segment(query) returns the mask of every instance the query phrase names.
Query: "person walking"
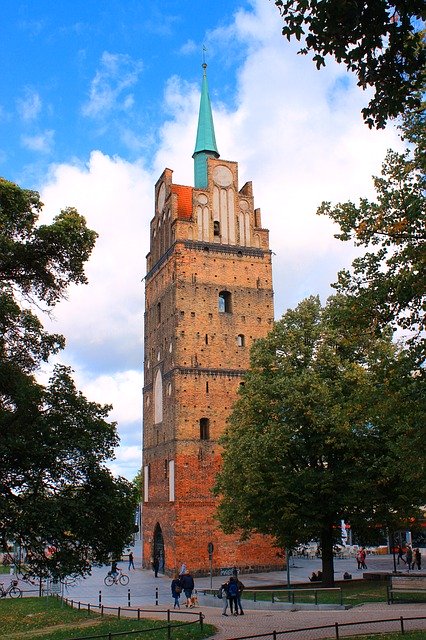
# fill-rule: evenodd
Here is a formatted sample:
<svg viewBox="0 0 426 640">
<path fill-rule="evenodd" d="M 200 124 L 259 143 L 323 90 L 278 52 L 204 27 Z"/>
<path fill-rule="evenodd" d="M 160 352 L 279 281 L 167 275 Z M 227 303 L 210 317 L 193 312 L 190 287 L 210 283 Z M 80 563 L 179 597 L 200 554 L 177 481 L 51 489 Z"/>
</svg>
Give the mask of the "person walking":
<svg viewBox="0 0 426 640">
<path fill-rule="evenodd" d="M 228 588 L 228 596 L 231 615 L 238 615 L 238 588 L 237 581 L 234 576 L 231 576 L 229 581 Z"/>
<path fill-rule="evenodd" d="M 407 546 L 406 555 L 406 565 L 409 572 L 410 570 L 411 569 L 415 567 L 413 566 L 412 568 L 413 558 L 413 554 L 412 549 L 410 545 Z"/>
<path fill-rule="evenodd" d="M 135 571 L 134 558 L 133 553 L 130 551 L 128 558 L 128 571 L 129 569 L 129 572 L 132 567 Z"/>
<path fill-rule="evenodd" d="M 244 612 L 242 608 L 241 599 L 242 593 L 245 587 L 245 586 L 237 577 L 237 589 L 238 587 L 237 602 L 238 606 L 240 615 L 244 615 Z"/>
<path fill-rule="evenodd" d="M 174 599 L 174 608 L 180 608 L 180 603 L 179 601 L 182 590 L 181 581 L 180 582 L 180 577 L 177 573 L 171 583 L 171 588 L 172 596 Z"/>
<path fill-rule="evenodd" d="M 187 572 L 187 568 L 185 563 L 182 563 L 179 571 L 179 575 L 182 576 Z"/>
<path fill-rule="evenodd" d="M 418 547 L 414 550 L 413 559 L 413 570 L 415 567 L 416 564 L 419 571 L 420 569 L 421 571 L 421 553 Z"/>
<path fill-rule="evenodd" d="M 158 577 L 159 563 L 159 558 L 157 557 L 155 557 L 152 563 L 152 565 L 155 577 L 156 578 Z"/>
<path fill-rule="evenodd" d="M 367 569 L 367 566 L 365 561 L 366 559 L 366 551 L 364 547 L 363 546 L 360 552 L 361 558 L 361 569 Z"/>
<path fill-rule="evenodd" d="M 183 591 L 186 597 L 186 602 L 185 607 L 193 607 L 192 598 L 192 593 L 194 589 L 194 580 L 191 574 L 187 570 L 184 575 L 180 577 L 180 583 Z"/>
<path fill-rule="evenodd" d="M 397 565 L 399 565 L 401 559 L 405 564 L 406 562 L 403 556 L 404 554 L 403 549 L 401 544 L 399 544 L 398 547 L 397 554 L 398 552 L 397 561 Z"/>
<path fill-rule="evenodd" d="M 220 587 L 218 591 L 218 598 L 223 600 L 222 614 L 223 616 L 227 616 L 228 600 L 228 592 L 229 580 L 228 582 L 224 582 Z"/>
</svg>

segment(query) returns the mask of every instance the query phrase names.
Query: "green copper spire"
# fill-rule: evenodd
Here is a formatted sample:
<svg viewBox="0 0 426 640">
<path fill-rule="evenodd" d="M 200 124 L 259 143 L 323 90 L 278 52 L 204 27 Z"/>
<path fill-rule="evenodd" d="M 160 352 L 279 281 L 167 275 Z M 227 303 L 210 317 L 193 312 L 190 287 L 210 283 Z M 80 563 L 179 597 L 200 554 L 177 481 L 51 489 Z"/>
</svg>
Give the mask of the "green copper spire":
<svg viewBox="0 0 426 640">
<path fill-rule="evenodd" d="M 216 144 L 213 120 L 206 73 L 207 64 L 203 62 L 203 76 L 200 105 L 196 143 L 193 155 L 194 163 L 194 184 L 195 188 L 207 188 L 207 157 L 219 158 L 219 155 Z"/>
</svg>

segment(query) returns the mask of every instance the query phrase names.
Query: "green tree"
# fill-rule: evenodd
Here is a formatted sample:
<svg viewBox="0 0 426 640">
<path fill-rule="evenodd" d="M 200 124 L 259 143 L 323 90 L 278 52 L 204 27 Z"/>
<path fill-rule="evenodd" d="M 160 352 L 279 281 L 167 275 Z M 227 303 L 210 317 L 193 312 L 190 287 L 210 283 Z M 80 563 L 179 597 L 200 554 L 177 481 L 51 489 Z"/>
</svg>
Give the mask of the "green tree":
<svg viewBox="0 0 426 640">
<path fill-rule="evenodd" d="M 348 202 L 333 206 L 325 201 L 318 210 L 319 215 L 327 215 L 340 226 L 341 232 L 334 237 L 344 241 L 352 241 L 356 246 L 368 248 L 367 252 L 354 260 L 351 270 L 342 270 L 334 287 L 348 298 L 350 310 L 347 320 L 362 331 L 371 331 L 379 332 L 391 326 L 402 331 L 401 336 L 415 355 L 420 372 L 426 356 L 425 328 L 426 254 L 426 154 L 425 111 L 408 113 L 402 125 L 403 135 L 409 146 L 402 154 L 389 150 L 383 164 L 381 176 L 373 178 L 376 195 L 375 201 L 360 199 L 359 205 Z"/>
<path fill-rule="evenodd" d="M 322 547 L 323 583 L 333 585 L 333 545 L 340 540 L 339 524 L 342 518 L 350 523 L 364 543 L 373 541 L 386 526 L 392 531 L 418 513 L 418 496 L 425 488 L 424 465 L 420 448 L 413 447 L 419 426 L 424 423 L 424 406 L 415 404 L 415 382 L 408 361 L 387 336 L 374 337 L 369 334 L 356 334 L 342 327 L 341 318 L 346 314 L 346 299 L 338 295 L 322 308 L 318 298 L 311 297 L 286 313 L 266 338 L 254 343 L 251 354 L 251 366 L 229 420 L 229 426 L 223 438 L 223 467 L 218 475 L 215 491 L 220 497 L 218 517 L 225 532 L 241 531 L 242 537 L 254 532 L 272 535 L 281 549 L 316 539 Z"/>
<path fill-rule="evenodd" d="M 347 69 L 355 73 L 358 79 L 358 84 L 363 90 L 371 86 L 374 90 L 374 94 L 367 107 L 362 110 L 365 122 L 371 127 L 383 128 L 389 118 L 393 118 L 420 104 L 419 91 L 423 90 L 425 81 L 426 53 L 423 28 L 426 13 L 423 0 L 371 0 L 367 2 L 355 0 L 274 0 L 284 21 L 283 34 L 289 41 L 292 37 L 303 41 L 302 54 L 314 53 L 313 59 L 318 69 L 325 65 L 326 55 L 331 55 L 340 63 L 344 63 Z"/>
<path fill-rule="evenodd" d="M 85 283 L 84 265 L 94 246 L 96 233 L 87 228 L 84 218 L 73 208 L 64 209 L 49 225 L 37 225 L 42 205 L 38 194 L 0 178 L 0 528 L 0 540 L 3 550 L 12 541 L 21 543 L 29 552 L 32 570 L 38 575 L 83 574 L 90 570 L 90 564 L 104 562 L 110 553 L 119 554 L 133 530 L 133 516 L 136 500 L 134 487 L 122 478 L 115 479 L 105 465 L 118 441 L 115 424 L 107 421 L 110 407 L 90 402 L 76 389 L 69 368 L 57 366 L 46 388 L 37 382 L 35 376 L 40 365 L 64 346 L 64 337 L 46 333 L 34 309 L 47 311 L 64 296 L 69 283 Z M 48 546 L 55 550 L 53 554 L 45 553 Z"/>
</svg>

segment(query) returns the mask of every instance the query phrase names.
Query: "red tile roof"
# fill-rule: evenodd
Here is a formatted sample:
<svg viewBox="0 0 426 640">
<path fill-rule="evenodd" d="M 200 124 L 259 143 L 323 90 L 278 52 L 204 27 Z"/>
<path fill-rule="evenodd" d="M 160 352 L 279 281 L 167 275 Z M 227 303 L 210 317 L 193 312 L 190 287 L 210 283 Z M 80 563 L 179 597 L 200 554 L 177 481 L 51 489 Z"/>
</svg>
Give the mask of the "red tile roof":
<svg viewBox="0 0 426 640">
<path fill-rule="evenodd" d="M 178 198 L 178 218 L 187 220 L 191 219 L 192 215 L 192 197 L 193 187 L 187 186 L 177 185 L 173 184 L 171 188 L 173 193 L 177 194 Z"/>
</svg>

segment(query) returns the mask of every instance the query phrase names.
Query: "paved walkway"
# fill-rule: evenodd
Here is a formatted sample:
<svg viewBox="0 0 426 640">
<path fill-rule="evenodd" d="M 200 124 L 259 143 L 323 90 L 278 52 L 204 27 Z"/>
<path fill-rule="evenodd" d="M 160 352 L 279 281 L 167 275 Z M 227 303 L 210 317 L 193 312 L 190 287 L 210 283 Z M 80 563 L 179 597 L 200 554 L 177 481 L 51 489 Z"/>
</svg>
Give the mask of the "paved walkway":
<svg viewBox="0 0 426 640">
<path fill-rule="evenodd" d="M 425 620 L 406 623 L 405 629 L 417 628 L 424 629 L 426 639 L 426 604 L 388 605 L 384 603 L 368 604 L 345 610 L 326 610 L 294 611 L 258 609 L 245 609 L 245 615 L 236 617 L 232 616 L 225 617 L 221 615 L 221 601 L 216 599 L 208 599 L 217 606 L 207 606 L 200 596 L 200 607 L 194 611 L 202 611 L 206 622 L 214 625 L 219 630 L 214 638 L 218 640 L 280 631 L 339 623 L 359 622 L 392 618 L 398 621 L 390 624 L 338 629 L 341 636 L 364 632 L 398 630 L 400 616 L 407 617 L 424 616 Z M 100 596 L 102 604 L 106 606 L 127 608 L 129 599 L 131 608 L 149 610 L 149 617 L 165 617 L 160 612 L 172 606 L 170 587 L 170 578 L 161 575 L 156 579 L 151 571 L 141 569 L 136 562 L 136 570 L 127 571 L 127 564 L 123 562 L 120 567 L 131 576 L 129 585 L 125 587 L 117 585 L 107 587 L 102 583 L 108 568 L 94 568 L 91 576 L 80 581 L 78 585 L 68 589 L 64 595 L 76 601 L 98 605 Z M 321 560 L 315 559 L 296 558 L 291 562 L 290 571 L 291 583 L 307 582 L 308 576 L 321 565 Z M 248 588 L 271 584 L 287 586 L 287 575 L 284 571 L 261 574 L 242 575 L 241 579 Z M 281 636 L 290 640 L 311 639 L 335 637 L 333 628 L 328 630 L 294 632 Z M 374 571 L 393 571 L 393 556 L 372 556 L 367 559 L 368 569 Z M 341 578 L 344 571 L 352 573 L 354 579 L 362 576 L 362 572 L 357 572 L 354 559 L 342 560 L 337 559 L 335 565 L 335 574 L 337 579 Z M 197 591 L 210 587 L 210 583 L 216 590 L 224 579 L 214 576 L 195 579 Z M 172 611 L 172 618 L 182 618 L 181 614 Z"/>
</svg>

